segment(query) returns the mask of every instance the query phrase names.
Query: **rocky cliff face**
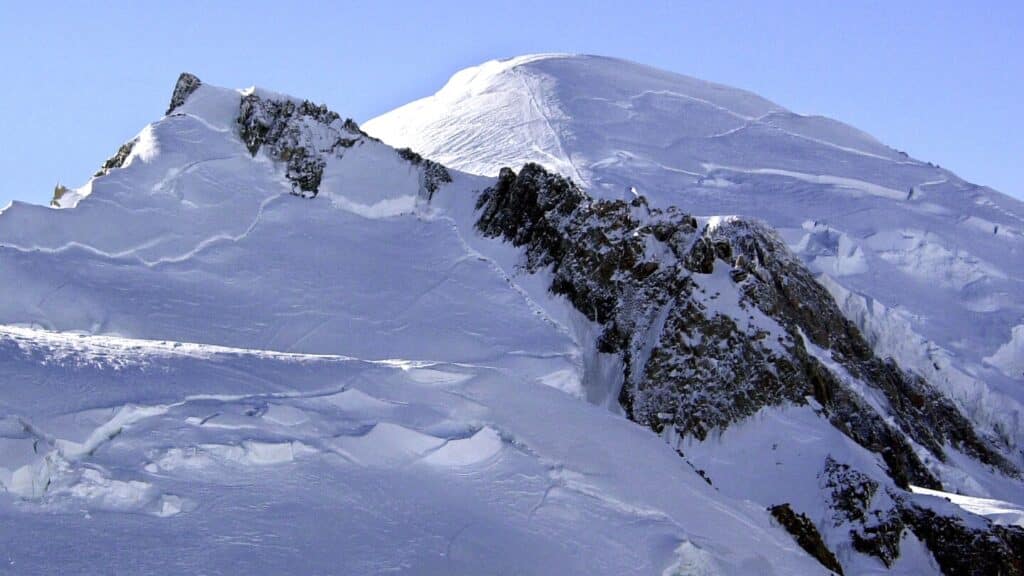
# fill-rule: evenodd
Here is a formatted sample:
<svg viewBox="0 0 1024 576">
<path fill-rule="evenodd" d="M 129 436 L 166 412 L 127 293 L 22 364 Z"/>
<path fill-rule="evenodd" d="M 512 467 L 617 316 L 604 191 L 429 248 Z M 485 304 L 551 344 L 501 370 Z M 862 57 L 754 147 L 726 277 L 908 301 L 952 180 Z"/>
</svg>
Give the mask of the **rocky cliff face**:
<svg viewBox="0 0 1024 576">
<path fill-rule="evenodd" d="M 848 523 L 854 548 L 890 564 L 897 557 L 904 528 L 912 529 L 938 557 L 953 556 L 983 534 L 999 542 L 1000 567 L 1015 565 L 1022 556 L 1002 529 L 968 529 L 956 536 L 930 538 L 924 528 L 935 523 L 916 521 L 927 513 L 909 503 L 908 484 L 940 488 L 939 481 L 920 458 L 924 452 L 943 462 L 950 446 L 1010 476 L 1019 475 L 988 438 L 981 438 L 953 404 L 921 378 L 900 369 L 894 362 L 877 358 L 854 325 L 844 318 L 832 298 L 769 228 L 748 219 L 716 218 L 702 221 L 674 208 L 654 209 L 638 194 L 628 201 L 593 200 L 572 182 L 529 163 L 518 173 L 503 168 L 496 184 L 479 194 L 477 229 L 486 236 L 500 238 L 523 248 L 526 271 L 551 270 L 550 292 L 566 297 L 578 311 L 603 328 L 596 347 L 623 358 L 624 382 L 619 400 L 630 418 L 669 438 L 692 436 L 702 439 L 771 406 L 812 403 L 822 418 L 877 457 L 894 485 L 892 494 L 879 495 L 879 482 L 833 461 L 824 463 L 822 490 L 840 523 Z M 952 526 L 966 526 L 958 519 L 946 519 Z"/>
</svg>

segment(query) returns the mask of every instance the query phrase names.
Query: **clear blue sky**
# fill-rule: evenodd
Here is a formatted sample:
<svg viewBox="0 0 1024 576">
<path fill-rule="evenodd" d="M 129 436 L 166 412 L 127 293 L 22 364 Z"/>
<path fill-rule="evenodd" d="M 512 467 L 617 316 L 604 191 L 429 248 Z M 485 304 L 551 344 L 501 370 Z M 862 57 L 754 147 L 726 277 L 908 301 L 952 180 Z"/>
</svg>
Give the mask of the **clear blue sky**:
<svg viewBox="0 0 1024 576">
<path fill-rule="evenodd" d="M 752 90 L 797 112 L 825 114 L 847 122 L 916 157 L 946 166 L 969 180 L 1024 198 L 1024 4 L 1018 0 L 982 2 L 661 2 L 657 1 L 373 2 L 136 2 L 33 2 L 0 0 L 0 130 L 4 147 L 0 159 L 0 207 L 10 199 L 47 202 L 56 181 L 77 187 L 122 143 L 164 112 L 177 73 L 188 70 L 210 83 L 241 88 L 255 84 L 329 104 L 335 110 L 361 121 L 437 90 L 455 70 L 493 58 L 549 51 L 606 54 Z"/>
</svg>

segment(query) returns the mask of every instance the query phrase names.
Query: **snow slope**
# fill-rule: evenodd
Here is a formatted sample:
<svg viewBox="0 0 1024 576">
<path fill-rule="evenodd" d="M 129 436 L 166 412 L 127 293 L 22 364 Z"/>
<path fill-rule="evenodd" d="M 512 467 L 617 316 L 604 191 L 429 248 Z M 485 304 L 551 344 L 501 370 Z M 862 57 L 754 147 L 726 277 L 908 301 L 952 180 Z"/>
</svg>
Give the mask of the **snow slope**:
<svg viewBox="0 0 1024 576">
<path fill-rule="evenodd" d="M 881 356 L 890 356 L 946 391 L 983 430 L 1000 441 L 1020 459 L 1018 448 L 1024 443 L 1024 380 L 1021 339 L 1024 318 L 1024 204 L 1001 193 L 963 181 L 950 171 L 912 158 L 845 124 L 824 117 L 799 115 L 751 93 L 620 60 L 602 57 L 548 54 L 493 61 L 456 73 L 440 91 L 367 122 L 364 128 L 392 145 L 409 147 L 450 167 L 492 176 L 502 167 L 535 161 L 581 182 L 594 195 L 620 199 L 633 186 L 657 205 L 675 205 L 696 214 L 738 214 L 760 218 L 777 228 L 830 290 L 848 317 L 854 320 Z"/>
<path fill-rule="evenodd" d="M 0 304 L 0 570 L 12 573 L 347 573 L 820 574 L 822 568 L 770 519 L 763 506 L 718 493 L 657 436 L 602 407 L 583 402 L 586 350 L 568 326 L 566 307 L 536 300 L 507 274 L 510 251 L 496 244 L 487 257 L 461 221 L 478 190 L 491 180 L 456 173 L 443 198 L 463 212 L 426 204 L 421 166 L 371 138 L 359 137 L 327 162 L 317 199 L 297 198 L 281 163 L 246 148 L 236 124 L 242 97 L 288 98 L 266 92 L 226 90 L 202 84 L 164 118 L 142 130 L 122 162 L 61 199 L 62 210 L 16 203 L 0 213 L 0 279 L 8 289 Z"/>
<path fill-rule="evenodd" d="M 794 551 L 785 534 L 771 526 L 761 509 L 716 495 L 662 442 L 629 422 L 547 387 L 532 384 L 486 366 L 405 361 L 368 361 L 333 355 L 292 354 L 184 343 L 64 334 L 6 327 L 0 331 L 3 414 L 0 418 L 0 478 L 9 493 L 0 496 L 4 569 L 13 573 L 97 573 L 225 573 L 260 572 L 373 574 L 396 571 L 423 574 L 535 573 L 658 573 L 676 563 L 704 564 L 720 573 L 815 573 L 814 564 Z"/>
</svg>

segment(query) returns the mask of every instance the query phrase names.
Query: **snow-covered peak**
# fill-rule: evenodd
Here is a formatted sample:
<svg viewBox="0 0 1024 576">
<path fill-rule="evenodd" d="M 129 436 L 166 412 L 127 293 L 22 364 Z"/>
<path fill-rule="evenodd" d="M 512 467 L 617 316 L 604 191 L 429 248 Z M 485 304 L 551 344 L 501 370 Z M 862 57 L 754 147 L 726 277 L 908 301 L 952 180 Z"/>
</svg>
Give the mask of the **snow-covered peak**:
<svg viewBox="0 0 1024 576">
<path fill-rule="evenodd" d="M 822 280 L 882 356 L 890 356 L 944 388 L 976 422 L 1011 446 L 1024 445 L 1024 375 L 1016 368 L 1024 363 L 1014 338 L 1024 323 L 1024 204 L 995 191 L 966 182 L 949 171 L 886 146 L 866 133 L 833 119 L 797 114 L 752 93 L 617 59 L 594 56 L 540 55 L 490 62 L 457 73 L 436 95 L 423 98 L 363 124 L 369 133 L 393 145 L 409 147 L 454 168 L 481 174 L 497 174 L 501 167 L 536 162 L 572 178 L 598 197 L 620 198 L 624 190 L 635 188 L 657 206 L 674 205 L 697 215 L 734 214 L 762 219 L 774 226 Z"/>
<path fill-rule="evenodd" d="M 563 123 L 579 120 L 578 109 L 604 121 L 625 117 L 631 108 L 680 99 L 692 107 L 693 116 L 724 116 L 723 122 L 748 120 L 774 113 L 787 113 L 785 109 L 752 93 L 614 58 L 588 55 L 539 54 L 491 61 L 458 72 L 434 95 L 411 103 L 365 124 L 368 131 L 395 145 L 408 146 L 447 165 L 472 172 L 496 175 L 503 165 L 519 166 L 525 161 L 535 161 L 557 169 L 567 175 L 580 178 L 579 165 L 572 157 L 576 151 L 562 141 L 567 135 Z"/>
<path fill-rule="evenodd" d="M 495 176 L 502 166 L 535 161 L 610 194 L 627 184 L 623 173 L 642 174 L 666 170 L 694 181 L 720 168 L 757 169 L 765 165 L 798 174 L 818 175 L 822 164 L 829 164 L 830 174 L 856 180 L 857 172 L 843 169 L 849 156 L 925 166 L 886 146 L 861 131 L 828 118 L 796 114 L 751 92 L 619 59 L 589 55 L 543 54 L 491 61 L 457 72 L 440 91 L 367 122 L 365 129 L 392 145 L 409 147 L 456 169 Z M 881 190 L 899 195 L 912 183 L 867 179 Z M 679 191 L 659 188 L 641 191 L 656 198 Z M 816 165 L 804 161 L 814 155 Z"/>
</svg>

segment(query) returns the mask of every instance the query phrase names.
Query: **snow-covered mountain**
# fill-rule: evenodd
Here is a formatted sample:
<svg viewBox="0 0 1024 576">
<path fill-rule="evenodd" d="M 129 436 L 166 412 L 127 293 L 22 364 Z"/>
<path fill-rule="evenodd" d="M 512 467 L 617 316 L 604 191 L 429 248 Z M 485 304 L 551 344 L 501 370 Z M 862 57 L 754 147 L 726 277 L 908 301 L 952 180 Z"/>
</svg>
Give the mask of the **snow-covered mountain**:
<svg viewBox="0 0 1024 576">
<path fill-rule="evenodd" d="M 582 401 L 582 352 L 569 334 L 508 277 L 500 264 L 479 251 L 471 220 L 475 191 L 494 181 L 448 171 L 377 142 L 328 110 L 264 90 L 224 90 L 183 75 L 168 116 L 144 128 L 90 183 L 59 198 L 60 209 L 16 203 L 0 212 L 0 274 L 7 289 L 0 308 L 0 504 L 4 570 L 16 573 L 349 573 L 660 573 L 666 569 L 815 574 L 817 564 L 797 548 L 761 506 L 716 494 L 663 440 L 607 410 Z M 435 181 L 449 181 L 442 196 L 462 211 L 428 203 Z"/>
<path fill-rule="evenodd" d="M 1019 573 L 1024 555 L 1020 463 L 1008 440 L 972 423 L 941 391 L 946 384 L 878 356 L 832 296 L 838 284 L 820 283 L 778 233 L 758 221 L 678 207 L 642 182 L 622 200 L 623 182 L 599 182 L 549 158 L 545 162 L 589 184 L 583 188 L 533 162 L 528 151 L 494 177 L 446 169 L 452 157 L 390 147 L 324 106 L 260 89 L 224 90 L 184 73 L 176 85 L 167 114 L 119 149 L 84 187 L 58 191 L 52 208 L 16 203 L 0 211 L 0 278 L 9 289 L 0 305 L 0 508 L 4 569 L 14 573 L 187 572 L 636 574 Z M 713 86 L 737 110 L 760 100 Z M 541 129 L 535 146 L 551 150 Z"/>
<path fill-rule="evenodd" d="M 391 144 L 410 148 L 449 167 L 492 176 L 502 168 L 534 161 L 574 179 L 598 197 L 619 198 L 633 186 L 656 206 L 674 205 L 697 215 L 736 214 L 761 219 L 773 226 L 805 261 L 882 356 L 890 356 L 946 391 L 979 427 L 999 438 L 1020 465 L 1024 436 L 1024 204 L 995 191 L 966 182 L 947 170 L 909 157 L 854 128 L 828 118 L 799 115 L 752 93 L 612 58 L 550 54 L 493 61 L 458 72 L 439 92 L 365 123 L 365 130 Z"/>
</svg>

